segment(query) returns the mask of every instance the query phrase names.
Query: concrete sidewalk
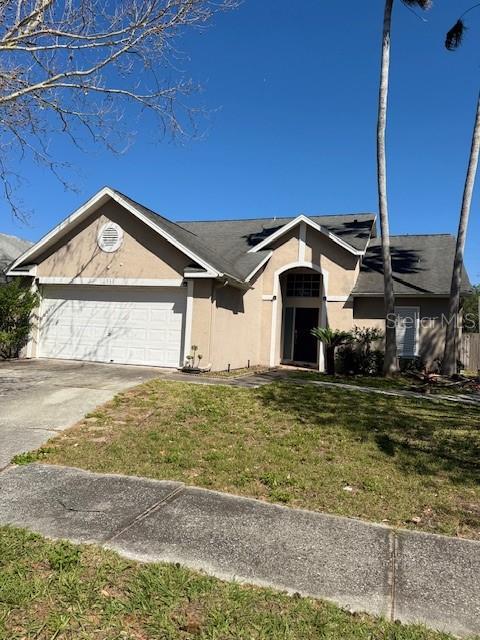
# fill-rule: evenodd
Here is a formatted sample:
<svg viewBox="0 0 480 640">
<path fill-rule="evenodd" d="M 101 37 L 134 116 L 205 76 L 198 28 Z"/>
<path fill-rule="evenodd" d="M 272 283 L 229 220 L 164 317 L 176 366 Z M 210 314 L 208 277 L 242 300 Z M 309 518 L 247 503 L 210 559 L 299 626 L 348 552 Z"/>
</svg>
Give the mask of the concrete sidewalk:
<svg viewBox="0 0 480 640">
<path fill-rule="evenodd" d="M 34 464 L 9 468 L 0 475 L 0 523 L 20 526 L 53 538 L 65 538 L 78 542 L 93 542 L 113 549 L 128 557 L 144 561 L 177 562 L 224 579 L 232 579 L 328 599 L 348 609 L 364 611 L 404 622 L 422 622 L 431 627 L 461 635 L 480 633 L 480 543 L 389 528 L 356 520 L 291 509 L 258 501 L 185 486 L 181 483 L 156 481 L 132 477 L 94 474 L 70 468 Z"/>
<path fill-rule="evenodd" d="M 480 395 L 469 395 L 463 394 L 453 395 L 441 394 L 429 395 L 407 390 L 397 389 L 382 389 L 345 383 L 322 381 L 324 380 L 311 380 L 300 378 L 291 377 L 290 382 L 300 385 L 313 385 L 335 389 L 335 388 L 362 393 L 373 394 L 396 397 L 424 400 L 436 403 L 452 402 L 462 404 L 480 407 Z"/>
</svg>

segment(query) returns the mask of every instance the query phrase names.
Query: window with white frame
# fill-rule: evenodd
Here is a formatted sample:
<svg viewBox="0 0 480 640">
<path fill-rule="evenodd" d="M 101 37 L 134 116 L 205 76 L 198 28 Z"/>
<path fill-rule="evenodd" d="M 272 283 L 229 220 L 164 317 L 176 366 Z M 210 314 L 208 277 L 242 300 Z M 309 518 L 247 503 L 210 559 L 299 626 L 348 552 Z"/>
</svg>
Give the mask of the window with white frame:
<svg viewBox="0 0 480 640">
<path fill-rule="evenodd" d="M 315 273 L 294 273 L 287 275 L 286 295 L 289 297 L 320 297 L 320 275 Z"/>
<path fill-rule="evenodd" d="M 420 310 L 419 307 L 395 307 L 396 319 L 396 331 L 397 353 L 399 357 L 414 357 L 418 355 L 419 341 Z"/>
</svg>

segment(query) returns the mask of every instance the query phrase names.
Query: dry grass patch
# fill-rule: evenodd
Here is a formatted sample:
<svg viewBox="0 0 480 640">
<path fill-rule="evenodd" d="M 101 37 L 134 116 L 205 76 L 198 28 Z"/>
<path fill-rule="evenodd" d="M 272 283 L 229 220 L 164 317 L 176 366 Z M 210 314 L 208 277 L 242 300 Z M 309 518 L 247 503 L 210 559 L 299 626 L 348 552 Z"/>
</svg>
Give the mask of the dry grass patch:
<svg viewBox="0 0 480 640">
<path fill-rule="evenodd" d="M 434 532 L 480 539 L 480 409 L 446 403 L 433 404 L 418 400 L 351 393 L 347 391 L 279 382 L 255 390 L 215 386 L 203 386 L 154 380 L 119 396 L 72 429 L 51 440 L 46 448 L 27 457 L 26 462 L 34 459 L 93 470 L 183 481 L 189 484 L 235 493 L 284 504 Z"/>
</svg>

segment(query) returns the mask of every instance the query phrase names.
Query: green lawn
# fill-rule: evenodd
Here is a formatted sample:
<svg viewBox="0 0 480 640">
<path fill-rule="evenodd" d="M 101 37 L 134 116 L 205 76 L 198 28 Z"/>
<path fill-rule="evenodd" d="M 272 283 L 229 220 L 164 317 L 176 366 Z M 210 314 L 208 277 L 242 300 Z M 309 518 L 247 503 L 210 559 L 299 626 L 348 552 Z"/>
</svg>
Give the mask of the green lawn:
<svg viewBox="0 0 480 640">
<path fill-rule="evenodd" d="M 77 546 L 64 542 L 51 542 L 16 529 L 0 528 L 0 640 L 185 640 L 189 639 L 238 640 L 452 640 L 451 636 L 427 630 L 418 626 L 403 626 L 360 614 L 352 615 L 324 602 L 221 581 L 173 565 L 157 564 L 144 565 L 124 560 L 114 553 L 105 551 L 93 546 Z"/>
<path fill-rule="evenodd" d="M 121 395 L 82 421 L 79 425 L 51 440 L 45 448 L 33 454 L 17 458 L 18 463 L 37 460 L 93 470 L 184 481 L 189 484 L 240 494 L 279 503 L 427 531 L 480 539 L 480 409 L 446 403 L 436 404 L 423 401 L 361 394 L 309 385 L 298 386 L 287 382 L 276 382 L 256 390 L 153 380 Z"/>
</svg>

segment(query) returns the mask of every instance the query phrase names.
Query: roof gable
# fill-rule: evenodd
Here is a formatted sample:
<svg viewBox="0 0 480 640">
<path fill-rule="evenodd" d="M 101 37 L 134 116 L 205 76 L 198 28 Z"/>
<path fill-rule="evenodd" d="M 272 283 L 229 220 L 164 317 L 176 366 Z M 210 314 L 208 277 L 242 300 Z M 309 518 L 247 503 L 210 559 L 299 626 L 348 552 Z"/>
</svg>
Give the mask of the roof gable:
<svg viewBox="0 0 480 640">
<path fill-rule="evenodd" d="M 302 214 L 280 227 L 275 231 L 266 237 L 248 251 L 254 253 L 264 249 L 271 245 L 274 242 L 292 229 L 301 224 L 305 224 L 313 229 L 329 238 L 333 242 L 337 244 L 347 251 L 355 255 L 363 255 L 364 251 L 355 248 L 344 240 L 323 226 L 315 222 L 306 216 Z"/>
<path fill-rule="evenodd" d="M 27 261 L 33 261 L 49 248 L 60 241 L 70 230 L 87 218 L 110 199 L 114 200 L 152 229 L 208 272 L 213 278 L 224 273 L 205 256 L 199 255 L 197 251 L 181 241 L 178 237 L 187 233 L 183 228 L 171 229 L 177 225 L 157 215 L 158 220 L 151 219 L 155 214 L 146 210 L 115 190 L 105 187 L 94 196 L 86 203 L 65 219 L 38 242 L 29 248 L 10 266 L 10 273 Z M 209 251 L 201 248 L 201 252 L 205 254 Z"/>
</svg>

